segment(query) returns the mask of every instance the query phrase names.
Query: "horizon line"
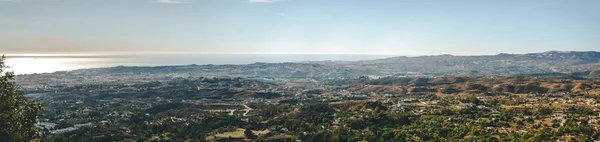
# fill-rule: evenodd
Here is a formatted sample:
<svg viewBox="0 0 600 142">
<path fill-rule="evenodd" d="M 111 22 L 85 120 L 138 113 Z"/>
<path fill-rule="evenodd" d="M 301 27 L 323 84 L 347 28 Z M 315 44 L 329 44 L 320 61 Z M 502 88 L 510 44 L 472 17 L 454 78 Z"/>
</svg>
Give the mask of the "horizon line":
<svg viewBox="0 0 600 142">
<path fill-rule="evenodd" d="M 417 55 L 421 54 L 409 54 L 387 53 L 365 53 L 343 52 L 97 52 L 95 53 L 36 53 L 0 53 L 0 55 L 9 56 L 103 56 L 126 55 L 385 55 L 396 56 Z"/>
<path fill-rule="evenodd" d="M 71 56 L 79 56 L 83 57 L 88 56 L 108 56 L 131 55 L 369 55 L 392 56 L 432 56 L 441 55 L 464 56 L 484 56 L 488 55 L 511 54 L 529 54 L 534 53 L 557 52 L 600 52 L 600 51 L 578 51 L 574 50 L 570 51 L 551 50 L 547 51 L 539 52 L 517 53 L 506 53 L 484 54 L 474 54 L 470 55 L 462 54 L 435 53 L 424 53 L 419 54 L 415 53 L 396 53 L 392 52 L 384 53 L 369 53 L 347 52 L 182 52 L 163 52 L 159 51 L 141 52 L 130 51 L 120 52 L 98 52 L 76 53 L 0 53 L 0 56 L 13 57 L 33 56 L 48 57 Z"/>
</svg>

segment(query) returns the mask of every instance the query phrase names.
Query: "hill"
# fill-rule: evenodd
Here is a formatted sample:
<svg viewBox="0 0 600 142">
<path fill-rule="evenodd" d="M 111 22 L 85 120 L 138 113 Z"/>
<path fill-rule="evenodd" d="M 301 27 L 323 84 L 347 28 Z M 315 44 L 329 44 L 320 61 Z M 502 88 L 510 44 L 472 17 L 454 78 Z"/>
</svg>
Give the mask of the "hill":
<svg viewBox="0 0 600 142">
<path fill-rule="evenodd" d="M 523 74 L 558 73 L 573 73 L 590 71 L 600 67 L 600 52 L 581 52 L 569 51 L 565 52 L 555 51 L 548 51 L 550 52 L 522 54 L 504 54 L 480 56 L 458 56 L 448 55 L 430 56 L 408 57 L 403 56 L 369 61 L 347 62 L 321 62 L 321 64 L 334 65 L 341 65 L 355 70 L 365 74 L 388 75 L 409 75 L 413 73 L 437 76 L 470 76 L 474 75 L 481 76 L 487 75 L 508 76 Z"/>
<path fill-rule="evenodd" d="M 90 83 L 115 82 L 144 82 L 177 78 L 199 77 L 201 76 L 210 77 L 285 78 L 319 78 L 371 76 L 462 76 L 550 76 L 559 78 L 563 76 L 574 77 L 588 77 L 591 71 L 600 68 L 600 52 L 589 51 L 585 52 L 567 51 L 569 52 L 549 51 L 551 52 L 520 54 L 504 54 L 480 56 L 456 56 L 450 55 L 407 57 L 395 57 L 375 60 L 357 61 L 328 61 L 285 63 L 258 63 L 243 65 L 198 65 L 176 66 L 142 67 L 127 67 L 121 66 L 109 68 L 85 69 L 66 72 L 59 72 L 48 74 L 22 75 L 17 78 L 19 83 L 23 85 L 39 85 L 38 78 L 44 78 L 48 82 L 59 84 L 66 83 L 79 83 L 83 82 Z"/>
</svg>

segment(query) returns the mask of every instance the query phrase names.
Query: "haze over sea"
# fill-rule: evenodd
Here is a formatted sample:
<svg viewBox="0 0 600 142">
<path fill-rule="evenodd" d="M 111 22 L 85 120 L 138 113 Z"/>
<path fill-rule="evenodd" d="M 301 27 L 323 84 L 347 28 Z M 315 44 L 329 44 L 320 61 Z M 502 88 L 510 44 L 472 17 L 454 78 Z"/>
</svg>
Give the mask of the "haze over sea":
<svg viewBox="0 0 600 142">
<path fill-rule="evenodd" d="M 396 56 L 399 55 L 310 55 L 306 54 L 298 55 L 266 54 L 237 54 L 217 55 L 213 54 L 205 55 L 182 55 L 179 54 L 175 55 L 97 55 L 75 56 L 43 56 L 35 55 L 21 56 L 13 56 L 7 55 L 6 63 L 12 68 L 8 69 L 18 74 L 50 73 L 58 71 L 67 71 L 90 68 L 97 68 L 121 66 L 162 66 L 183 65 L 198 64 L 196 65 L 213 64 L 217 65 L 224 64 L 250 64 L 258 62 L 276 63 L 287 62 L 320 61 L 353 61 L 378 59 Z"/>
</svg>

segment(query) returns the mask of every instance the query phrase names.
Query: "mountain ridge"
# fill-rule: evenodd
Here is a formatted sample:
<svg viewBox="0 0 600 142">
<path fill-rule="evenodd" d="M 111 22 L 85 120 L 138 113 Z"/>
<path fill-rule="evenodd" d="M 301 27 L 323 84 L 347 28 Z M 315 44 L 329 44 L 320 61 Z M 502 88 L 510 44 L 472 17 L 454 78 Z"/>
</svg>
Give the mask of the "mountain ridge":
<svg viewBox="0 0 600 142">
<path fill-rule="evenodd" d="M 25 80 L 35 80 L 35 78 L 46 78 L 52 81 L 63 82 L 83 82 L 87 81 L 98 82 L 123 81 L 147 81 L 178 77 L 239 77 L 262 78 L 329 78 L 367 76 L 416 76 L 429 77 L 452 76 L 541 76 L 565 76 L 588 77 L 592 71 L 600 70 L 600 52 L 592 51 L 581 52 L 577 51 L 564 52 L 550 51 L 550 52 L 519 54 L 504 54 L 480 56 L 451 56 L 447 55 L 412 57 L 397 57 L 373 60 L 338 62 L 330 61 L 308 62 L 266 63 L 259 63 L 239 65 L 196 65 L 174 66 L 140 67 L 129 67 L 121 66 L 106 68 L 84 69 L 65 72 L 58 72 L 47 74 L 19 75 L 17 79 L 23 82 L 35 82 Z"/>
</svg>

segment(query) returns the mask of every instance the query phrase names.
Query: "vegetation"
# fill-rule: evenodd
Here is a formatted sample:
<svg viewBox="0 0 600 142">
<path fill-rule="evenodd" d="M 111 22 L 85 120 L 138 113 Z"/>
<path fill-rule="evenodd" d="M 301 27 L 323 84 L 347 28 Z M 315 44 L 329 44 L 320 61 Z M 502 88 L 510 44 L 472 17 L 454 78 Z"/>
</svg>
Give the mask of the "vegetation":
<svg viewBox="0 0 600 142">
<path fill-rule="evenodd" d="M 357 77 L 325 81 L 321 84 L 289 87 L 284 83 L 273 84 L 250 79 L 238 78 L 213 78 L 179 79 L 133 84 L 94 84 L 63 87 L 47 91 L 33 90 L 28 92 L 43 93 L 37 99 L 46 100 L 47 109 L 43 111 L 48 122 L 58 124 L 54 129 L 44 130 L 43 140 L 52 141 L 121 141 L 132 140 L 155 141 L 367 141 L 540 141 L 558 140 L 564 137 L 582 141 L 600 139 L 598 132 L 599 109 L 594 105 L 599 103 L 600 82 L 596 80 L 558 80 L 533 77 L 483 78 L 461 77 L 417 78 L 401 77 L 389 77 L 381 78 Z M 94 123 L 93 127 L 81 128 L 75 131 L 56 133 L 56 130 L 64 129 L 89 122 Z M 364 100 L 353 97 L 365 95 Z M 453 91 L 446 90 L 453 87 Z"/>
<path fill-rule="evenodd" d="M 10 72 L 2 76 L 2 86 L 10 100 L 2 100 L 1 141 L 28 141 L 35 138 L 38 130 L 42 141 L 267 141 L 512 141 L 552 141 L 566 139 L 573 141 L 585 141 L 600 140 L 600 81 L 595 77 L 598 72 L 589 70 L 597 64 L 600 54 L 593 52 L 547 52 L 521 55 L 507 54 L 471 57 L 453 56 L 399 57 L 379 60 L 351 62 L 321 62 L 236 65 L 203 65 L 151 67 L 122 67 L 80 70 L 68 72 L 19 76 L 23 92 L 18 91 Z M 40 109 L 44 114 L 39 129 L 34 128 Z M 24 94 L 31 100 L 43 102 L 45 109 L 41 110 L 41 105 L 25 99 Z M 553 73 L 548 70 L 557 70 L 563 73 Z M 216 77 L 224 74 L 235 77 Z M 39 78 L 49 79 L 42 82 Z"/>
<path fill-rule="evenodd" d="M 5 58 L 3 55 L 0 59 L 0 73 L 5 73 L 0 76 L 0 141 L 30 141 L 39 138 L 38 132 L 38 128 L 34 127 L 40 116 L 39 112 L 43 109 L 41 104 L 27 99 L 14 82 L 14 73 L 6 70 L 8 68 L 4 63 Z"/>
</svg>

